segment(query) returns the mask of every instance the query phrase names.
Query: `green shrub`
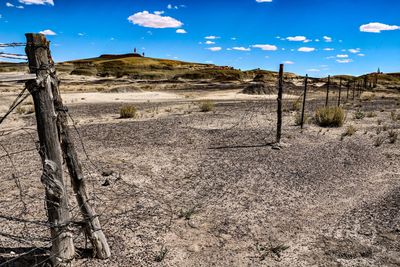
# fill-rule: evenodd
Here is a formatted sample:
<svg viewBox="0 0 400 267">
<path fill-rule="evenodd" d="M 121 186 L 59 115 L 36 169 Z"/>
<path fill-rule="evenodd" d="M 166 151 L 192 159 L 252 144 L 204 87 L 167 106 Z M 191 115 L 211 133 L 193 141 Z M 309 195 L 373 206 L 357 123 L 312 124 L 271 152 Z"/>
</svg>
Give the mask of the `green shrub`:
<svg viewBox="0 0 400 267">
<path fill-rule="evenodd" d="M 323 127 L 339 127 L 343 126 L 345 119 L 345 114 L 344 110 L 340 107 L 325 107 L 321 108 L 318 108 L 315 113 L 315 123 L 320 126 Z"/>
<path fill-rule="evenodd" d="M 202 101 L 200 104 L 200 108 L 201 112 L 209 112 L 213 110 L 215 105 L 215 103 L 214 102 L 210 100 L 205 100 L 207 101 Z"/>
<path fill-rule="evenodd" d="M 137 111 L 136 107 L 135 107 L 131 105 L 127 105 L 120 108 L 120 118 L 135 118 L 137 115 Z"/>
<path fill-rule="evenodd" d="M 354 115 L 354 118 L 359 120 L 364 118 L 365 116 L 365 115 L 362 111 L 358 110 Z"/>
</svg>

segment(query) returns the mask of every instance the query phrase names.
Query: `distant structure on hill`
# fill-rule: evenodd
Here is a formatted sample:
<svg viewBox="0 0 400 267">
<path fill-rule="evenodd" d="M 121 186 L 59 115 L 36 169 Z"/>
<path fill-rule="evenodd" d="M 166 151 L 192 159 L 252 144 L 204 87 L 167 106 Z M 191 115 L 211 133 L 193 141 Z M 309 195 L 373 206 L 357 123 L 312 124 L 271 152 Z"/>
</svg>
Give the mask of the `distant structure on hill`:
<svg viewBox="0 0 400 267">
<path fill-rule="evenodd" d="M 109 59 L 115 59 L 129 57 L 144 57 L 145 55 L 144 51 L 142 54 L 141 54 L 137 52 L 137 48 L 134 48 L 134 49 L 133 53 L 121 54 L 118 55 L 114 54 L 104 54 L 100 56 L 100 58 Z"/>
</svg>

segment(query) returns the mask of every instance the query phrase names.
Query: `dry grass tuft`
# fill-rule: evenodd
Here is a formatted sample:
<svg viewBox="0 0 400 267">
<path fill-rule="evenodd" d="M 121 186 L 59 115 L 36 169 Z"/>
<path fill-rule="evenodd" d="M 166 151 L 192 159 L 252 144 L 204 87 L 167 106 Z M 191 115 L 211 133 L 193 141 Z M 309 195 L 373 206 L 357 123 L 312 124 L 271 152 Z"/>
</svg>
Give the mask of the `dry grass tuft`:
<svg viewBox="0 0 400 267">
<path fill-rule="evenodd" d="M 137 111 L 136 107 L 135 107 L 131 105 L 127 105 L 120 108 L 120 118 L 126 119 L 127 118 L 135 118 L 137 115 Z"/>
<path fill-rule="evenodd" d="M 315 123 L 320 126 L 323 127 L 339 127 L 343 126 L 346 117 L 345 112 L 341 107 L 324 107 L 322 108 L 318 108 L 315 113 Z"/>
<path fill-rule="evenodd" d="M 200 108 L 201 112 L 209 112 L 213 110 L 215 106 L 215 103 L 213 101 L 209 100 L 205 100 L 200 103 Z"/>
</svg>

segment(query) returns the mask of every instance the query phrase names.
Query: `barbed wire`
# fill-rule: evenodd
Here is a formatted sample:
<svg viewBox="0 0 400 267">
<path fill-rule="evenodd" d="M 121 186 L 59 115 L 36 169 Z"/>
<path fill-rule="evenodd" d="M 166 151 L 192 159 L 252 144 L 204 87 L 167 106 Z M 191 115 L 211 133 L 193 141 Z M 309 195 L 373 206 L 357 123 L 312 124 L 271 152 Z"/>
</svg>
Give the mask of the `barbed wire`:
<svg viewBox="0 0 400 267">
<path fill-rule="evenodd" d="M 22 54 L 18 54 L 10 53 L 0 52 L 0 58 L 16 59 L 27 60 L 28 60 L 27 56 Z"/>
<path fill-rule="evenodd" d="M 0 126 L 8 116 L 23 102 L 31 95 L 29 93 L 25 93 L 27 89 L 27 87 L 25 86 L 18 95 L 11 105 L 6 113 L 1 117 L 0 122 Z"/>
<path fill-rule="evenodd" d="M 83 205 L 76 204 L 70 204 L 68 210 L 71 215 L 67 223 L 73 233 L 78 232 L 73 240 L 81 242 L 83 230 L 80 209 L 87 202 L 97 202 L 101 208 L 97 209 L 97 217 L 102 219 L 102 229 L 108 228 L 109 232 L 114 220 L 120 219 L 119 229 L 126 228 L 134 231 L 140 224 L 140 220 L 153 216 L 160 220 L 167 221 L 166 225 L 156 224 L 150 226 L 165 234 L 169 232 L 174 219 L 179 219 L 179 210 L 188 207 L 201 210 L 214 209 L 222 202 L 233 196 L 235 189 L 248 182 L 249 174 L 243 173 L 243 168 L 240 158 L 246 152 L 229 157 L 224 157 L 232 149 L 252 149 L 259 160 L 264 157 L 265 149 L 253 149 L 266 145 L 273 136 L 275 129 L 275 118 L 266 118 L 276 108 L 272 104 L 276 100 L 264 98 L 259 100 L 218 104 L 215 112 L 190 116 L 180 121 L 180 125 L 173 129 L 161 127 L 155 129 L 151 127 L 139 129 L 145 133 L 151 133 L 146 137 L 151 146 L 159 145 L 167 147 L 172 146 L 170 142 L 183 136 L 174 136 L 172 130 L 177 131 L 185 137 L 199 138 L 190 146 L 193 150 L 200 151 L 196 160 L 195 170 L 178 162 L 172 162 L 166 173 L 146 175 L 149 179 L 160 178 L 155 184 L 148 185 L 144 182 L 139 184 L 125 180 L 121 176 L 121 170 L 112 178 L 116 179 L 107 186 L 100 187 L 98 182 L 105 178 L 102 172 L 104 162 L 97 157 L 90 155 L 91 150 L 84 142 L 85 134 L 82 129 L 78 127 L 74 117 L 68 110 L 67 114 L 75 134 L 74 138 L 79 145 L 80 153 L 85 155 L 82 163 L 87 181 L 92 183 L 93 191 L 87 201 Z M 34 237 L 26 225 L 34 225 L 45 231 L 55 226 L 48 222 L 41 220 L 27 220 L 19 213 L 20 219 L 12 216 L 0 214 L 0 218 L 10 223 L 22 223 L 25 228 L 21 232 L 22 237 L 5 233 L 0 234 L 17 242 L 30 244 L 33 248 L 0 264 L 0 266 L 6 266 L 38 250 L 42 251 L 44 247 L 48 247 L 59 237 L 51 238 L 44 238 L 40 235 Z M 119 207 L 129 200 L 136 200 L 140 197 L 153 205 L 142 214 L 137 206 L 131 207 Z M 12 133 L 25 131 L 29 140 L 37 145 L 36 140 L 29 131 L 35 130 L 30 128 L 23 128 L 15 130 L 4 131 L 0 133 L 0 137 L 7 137 L 10 143 Z M 7 158 L 13 162 L 13 156 L 34 151 L 38 148 L 15 151 L 10 151 L 5 147 L 6 154 L 0 156 L 0 160 Z M 167 179 L 176 175 L 188 175 L 185 181 L 177 185 Z M 25 92 L 25 87 L 11 105 L 10 110 L 20 104 Z M 30 204 L 34 201 L 43 201 L 43 196 L 31 196 L 27 195 L 21 195 L 31 201 L 24 201 Z M 157 118 L 152 124 L 159 124 L 163 126 L 171 126 L 166 118 Z M 301 91 L 292 91 L 296 99 L 286 100 L 288 104 L 299 100 L 302 96 Z M 266 173 L 261 167 L 257 166 L 251 170 L 262 177 Z M 52 259 L 53 255 L 48 255 L 33 266 L 38 266 Z M 168 187 L 169 191 L 163 193 L 159 188 L 163 186 Z M 215 179 L 216 174 L 226 179 Z M 41 247 L 34 242 L 43 242 Z M 210 153 L 208 151 L 217 148 L 221 148 Z M 103 195 L 96 192 L 99 191 L 107 192 Z M 316 106 L 321 102 L 314 101 Z M 4 120 L 8 115 L 3 117 L 0 123 Z M 160 137 L 152 139 L 156 134 Z M 140 147 L 141 143 L 133 143 Z M 19 163 L 12 163 L 13 167 Z M 13 225 L 7 227 L 12 230 Z M 171 139 L 162 139 L 167 136 Z M 16 187 L 22 192 L 19 185 Z M 178 185 L 181 190 L 176 190 Z M 26 237 L 24 232 L 29 232 Z M 28 212 L 24 209 L 24 215 Z M 135 216 L 129 216 L 132 212 Z M 138 131 L 137 134 L 144 134 Z M 132 222 L 133 219 L 139 222 Z"/>
<path fill-rule="evenodd" d="M 17 47 L 26 46 L 26 43 L 13 42 L 11 43 L 0 43 L 0 47 L 2 48 L 7 47 Z"/>
</svg>

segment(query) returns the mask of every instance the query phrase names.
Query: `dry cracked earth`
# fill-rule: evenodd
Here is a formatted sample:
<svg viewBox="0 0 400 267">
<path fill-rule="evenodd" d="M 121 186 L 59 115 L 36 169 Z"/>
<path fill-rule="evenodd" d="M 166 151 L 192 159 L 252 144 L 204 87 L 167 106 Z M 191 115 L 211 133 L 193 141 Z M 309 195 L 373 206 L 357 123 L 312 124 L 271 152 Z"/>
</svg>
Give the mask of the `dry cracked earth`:
<svg viewBox="0 0 400 267">
<path fill-rule="evenodd" d="M 69 105 L 70 113 L 76 125 L 73 136 L 88 180 L 90 193 L 112 250 L 112 257 L 105 261 L 93 259 L 79 227 L 73 229 L 78 255 L 75 266 L 400 266 L 400 142 L 390 143 L 386 137 L 380 147 L 375 145 L 378 136 L 387 137 L 389 131 L 400 131 L 400 121 L 392 116 L 400 113 L 398 97 L 377 99 L 345 105 L 347 112 L 346 125 L 341 128 L 322 128 L 308 123 L 303 131 L 294 125 L 294 112 L 286 110 L 284 114 L 282 149 L 276 150 L 267 145 L 275 140 L 275 100 L 218 101 L 213 111 L 206 113 L 200 112 L 196 103 L 190 100 L 134 103 L 141 115 L 136 119 L 118 119 L 118 112 L 123 103 L 73 103 Z M 13 115 L 24 122 L 25 128 L 12 133 L 2 132 L 1 143 L 4 152 L 0 158 L 0 266 L 44 266 L 50 245 L 44 205 L 44 189 L 40 182 L 41 166 L 35 146 L 36 139 L 34 115 Z M 73 219 L 80 220 L 69 182 L 68 184 Z M 352 136 L 340 137 L 350 124 L 359 130 Z M 323 99 L 317 99 L 309 105 L 309 114 L 317 105 L 323 105 Z M 357 109 L 372 115 L 359 119 L 354 118 Z"/>
</svg>

